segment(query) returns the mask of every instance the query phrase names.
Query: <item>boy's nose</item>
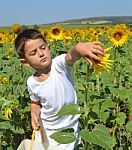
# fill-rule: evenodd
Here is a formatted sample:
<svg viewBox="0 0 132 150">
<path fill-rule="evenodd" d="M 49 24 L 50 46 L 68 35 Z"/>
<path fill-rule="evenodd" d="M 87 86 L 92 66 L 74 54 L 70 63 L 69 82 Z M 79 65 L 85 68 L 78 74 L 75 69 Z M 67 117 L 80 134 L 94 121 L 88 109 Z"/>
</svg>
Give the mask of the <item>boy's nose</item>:
<svg viewBox="0 0 132 150">
<path fill-rule="evenodd" d="M 39 49 L 38 48 L 38 53 L 39 57 L 45 56 L 44 55 L 44 53 Z"/>
</svg>

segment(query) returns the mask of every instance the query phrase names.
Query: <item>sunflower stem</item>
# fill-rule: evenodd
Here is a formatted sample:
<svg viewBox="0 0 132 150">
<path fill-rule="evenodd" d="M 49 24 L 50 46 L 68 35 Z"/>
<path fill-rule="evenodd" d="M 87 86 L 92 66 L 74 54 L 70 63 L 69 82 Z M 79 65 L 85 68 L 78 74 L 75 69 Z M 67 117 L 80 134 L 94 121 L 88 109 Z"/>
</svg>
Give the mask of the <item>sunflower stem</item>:
<svg viewBox="0 0 132 150">
<path fill-rule="evenodd" d="M 88 127 L 88 123 L 89 117 L 88 113 L 89 115 L 90 105 L 88 101 L 88 85 L 86 85 L 85 92 L 85 100 L 84 104 L 85 114 L 85 129 L 89 128 Z M 87 84 L 90 79 L 90 74 L 89 67 L 87 64 L 87 71 L 86 80 Z M 88 143 L 89 142 L 85 141 L 84 150 L 87 150 L 88 148 Z"/>
<path fill-rule="evenodd" d="M 117 49 L 115 47 L 114 54 L 114 72 L 116 67 L 115 61 L 116 63 L 116 57 Z"/>
<path fill-rule="evenodd" d="M 100 93 L 100 87 L 99 76 L 97 76 L 97 92 Z"/>
</svg>

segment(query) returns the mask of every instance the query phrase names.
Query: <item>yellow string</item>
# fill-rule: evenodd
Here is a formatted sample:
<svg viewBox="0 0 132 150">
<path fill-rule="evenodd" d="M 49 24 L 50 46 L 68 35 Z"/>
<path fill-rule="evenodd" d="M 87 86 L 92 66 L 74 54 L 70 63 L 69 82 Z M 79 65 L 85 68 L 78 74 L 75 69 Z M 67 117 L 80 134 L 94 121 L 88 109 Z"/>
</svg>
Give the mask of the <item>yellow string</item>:
<svg viewBox="0 0 132 150">
<path fill-rule="evenodd" d="M 31 140 L 30 145 L 30 150 L 32 150 L 32 148 L 35 136 L 36 129 L 34 127 Z"/>
<path fill-rule="evenodd" d="M 30 144 L 30 150 L 32 150 L 32 148 L 35 137 L 36 128 L 34 128 L 33 131 Z M 42 144 L 43 143 L 45 142 L 44 133 L 43 129 L 40 127 L 41 136 L 42 140 Z"/>
</svg>

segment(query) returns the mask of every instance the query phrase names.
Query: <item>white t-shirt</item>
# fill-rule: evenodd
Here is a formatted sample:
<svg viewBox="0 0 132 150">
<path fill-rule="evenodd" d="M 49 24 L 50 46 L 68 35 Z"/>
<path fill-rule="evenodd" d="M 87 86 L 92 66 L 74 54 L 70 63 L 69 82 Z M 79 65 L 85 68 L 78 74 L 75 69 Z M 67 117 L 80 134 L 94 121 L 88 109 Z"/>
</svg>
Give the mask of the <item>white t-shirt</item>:
<svg viewBox="0 0 132 150">
<path fill-rule="evenodd" d="M 68 125 L 72 124 L 74 121 L 78 119 L 80 115 L 67 115 L 63 117 L 59 117 L 56 115 L 59 110 L 63 105 L 70 104 L 72 103 L 73 104 L 77 102 L 76 92 L 74 88 L 74 84 L 70 70 L 71 70 L 71 67 L 67 66 L 65 60 L 65 55 L 67 54 L 62 54 L 62 55 L 55 57 L 57 58 L 52 59 L 51 71 L 50 75 L 46 80 L 42 82 L 38 82 L 34 79 L 33 75 L 28 78 L 27 82 L 29 94 L 32 101 L 39 100 L 42 106 L 41 111 L 41 119 L 43 119 L 44 127 L 48 129 L 62 129 L 68 127 Z"/>
</svg>

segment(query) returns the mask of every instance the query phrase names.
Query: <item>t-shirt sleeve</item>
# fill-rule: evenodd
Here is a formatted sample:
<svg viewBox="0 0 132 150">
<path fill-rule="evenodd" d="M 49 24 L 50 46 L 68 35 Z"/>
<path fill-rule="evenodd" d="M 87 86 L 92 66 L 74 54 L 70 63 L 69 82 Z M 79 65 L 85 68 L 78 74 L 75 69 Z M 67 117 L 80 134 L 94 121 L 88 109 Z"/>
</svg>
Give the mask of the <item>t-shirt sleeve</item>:
<svg viewBox="0 0 132 150">
<path fill-rule="evenodd" d="M 53 59 L 55 67 L 59 72 L 63 72 L 61 71 L 67 72 L 71 71 L 72 67 L 72 65 L 70 66 L 66 64 L 65 57 L 67 54 L 62 54 L 58 56 L 54 59 Z"/>
<path fill-rule="evenodd" d="M 39 102 L 39 97 L 37 96 L 33 90 L 33 89 L 30 83 L 30 80 L 27 81 L 27 86 L 29 94 L 31 101 L 37 102 L 38 100 Z"/>
<path fill-rule="evenodd" d="M 36 95 L 32 92 L 32 91 L 28 86 L 28 90 L 30 98 L 32 101 L 39 101 L 36 99 L 38 99 Z"/>
</svg>

